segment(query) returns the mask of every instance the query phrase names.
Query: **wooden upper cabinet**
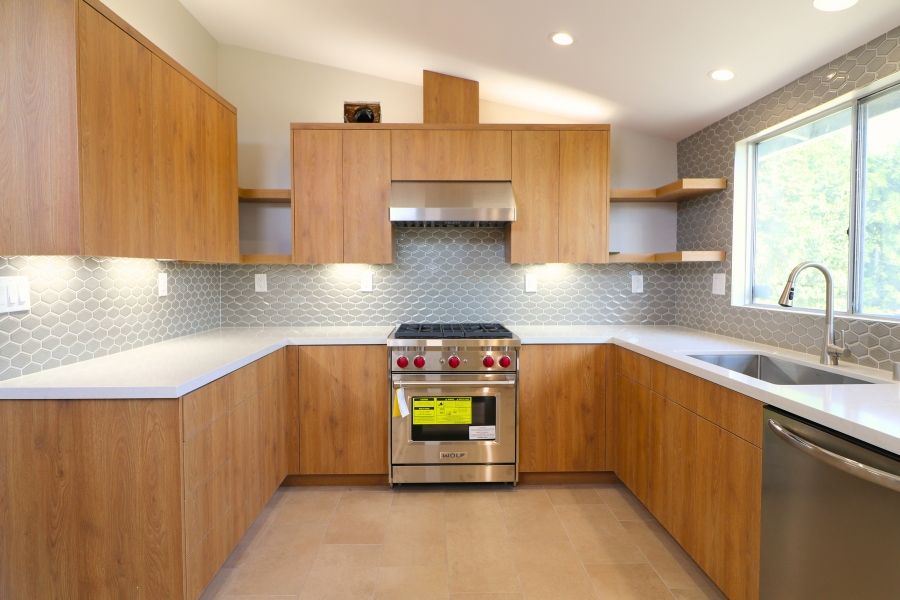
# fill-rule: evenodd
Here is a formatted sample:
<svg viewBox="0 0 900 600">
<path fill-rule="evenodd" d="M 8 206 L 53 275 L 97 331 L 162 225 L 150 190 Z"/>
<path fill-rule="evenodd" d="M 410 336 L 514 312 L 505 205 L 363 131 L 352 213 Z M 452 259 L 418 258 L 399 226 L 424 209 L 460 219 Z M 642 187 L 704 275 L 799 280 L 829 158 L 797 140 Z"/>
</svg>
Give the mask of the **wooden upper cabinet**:
<svg viewBox="0 0 900 600">
<path fill-rule="evenodd" d="M 517 206 L 517 220 L 510 225 L 507 247 L 508 260 L 512 263 L 559 263 L 559 145 L 560 133 L 556 131 L 512 131 L 512 184 Z"/>
<path fill-rule="evenodd" d="M 560 131 L 559 239 L 559 263 L 608 263 L 609 167 L 609 131 Z"/>
<path fill-rule="evenodd" d="M 392 179 L 406 181 L 462 180 L 511 181 L 511 131 L 470 129 L 462 130 L 392 130 L 392 156 L 391 161 Z"/>
<path fill-rule="evenodd" d="M 160 258 L 222 262 L 237 260 L 236 114 L 233 108 L 97 0 L 60 0 L 53 2 L 10 0 L 0 4 L 0 38 L 5 40 L 0 59 L 0 87 L 5 91 L 0 119 L 0 183 L 5 191 L 0 200 L 0 255 L 63 254 Z"/>
<path fill-rule="evenodd" d="M 353 263 L 384 264 L 393 262 L 393 229 L 389 216 L 391 184 L 390 131 L 351 130 L 342 132 L 343 149 L 342 172 L 343 212 L 344 226 L 343 230 L 344 262 Z"/>
<path fill-rule="evenodd" d="M 383 264 L 393 262 L 393 240 L 389 212 L 390 188 L 390 132 L 382 130 L 342 130 L 303 129 L 292 132 L 293 167 L 292 172 L 294 228 L 293 261 L 300 264 L 346 263 Z"/>
</svg>

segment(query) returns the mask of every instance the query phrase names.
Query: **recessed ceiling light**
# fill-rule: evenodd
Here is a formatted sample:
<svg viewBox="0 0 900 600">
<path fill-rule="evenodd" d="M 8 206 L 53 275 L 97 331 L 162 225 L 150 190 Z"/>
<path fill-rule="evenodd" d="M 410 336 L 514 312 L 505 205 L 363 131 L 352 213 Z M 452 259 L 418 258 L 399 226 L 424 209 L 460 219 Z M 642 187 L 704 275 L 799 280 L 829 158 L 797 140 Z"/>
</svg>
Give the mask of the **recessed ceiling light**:
<svg viewBox="0 0 900 600">
<path fill-rule="evenodd" d="M 858 0 L 813 0 L 813 6 L 820 11 L 829 12 L 836 12 L 845 10 L 857 4 Z"/>
<path fill-rule="evenodd" d="M 563 46 L 567 46 L 572 45 L 574 41 L 574 37 L 570 34 L 566 32 L 557 32 L 551 35 L 551 39 L 555 44 Z"/>
<path fill-rule="evenodd" d="M 709 77 L 717 81 L 728 81 L 734 78 L 734 73 L 727 69 L 718 69 L 712 71 L 708 73 Z"/>
</svg>

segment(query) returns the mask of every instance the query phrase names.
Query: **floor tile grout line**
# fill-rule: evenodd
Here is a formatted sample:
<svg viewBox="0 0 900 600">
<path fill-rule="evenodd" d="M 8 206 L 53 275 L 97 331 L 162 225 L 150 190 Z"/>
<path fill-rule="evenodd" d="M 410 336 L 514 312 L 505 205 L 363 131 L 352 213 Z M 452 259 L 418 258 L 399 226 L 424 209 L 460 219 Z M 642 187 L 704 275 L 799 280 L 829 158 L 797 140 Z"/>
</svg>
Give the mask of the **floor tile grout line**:
<svg viewBox="0 0 900 600">
<path fill-rule="evenodd" d="M 554 511 L 565 535 L 577 558 L 578 562 L 590 585 L 596 599 L 600 599 L 601 595 L 594 582 L 593 578 L 590 574 L 580 554 L 575 546 L 567 527 L 559 515 L 558 509 L 556 504 L 553 504 Z M 612 511 L 604 504 L 604 505 L 610 512 L 612 515 Z"/>
</svg>

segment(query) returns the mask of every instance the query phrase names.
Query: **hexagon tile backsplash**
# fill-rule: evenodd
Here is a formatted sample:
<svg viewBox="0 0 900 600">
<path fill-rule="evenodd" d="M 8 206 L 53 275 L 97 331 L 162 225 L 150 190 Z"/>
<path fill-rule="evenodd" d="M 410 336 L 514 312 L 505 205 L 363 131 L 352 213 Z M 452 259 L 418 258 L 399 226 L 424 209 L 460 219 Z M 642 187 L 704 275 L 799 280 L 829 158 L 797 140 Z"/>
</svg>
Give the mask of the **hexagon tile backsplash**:
<svg viewBox="0 0 900 600">
<path fill-rule="evenodd" d="M 510 265 L 505 262 L 504 230 L 497 228 L 397 228 L 395 237 L 396 259 L 393 265 L 263 266 L 229 266 L 222 269 L 222 304 L 223 326 L 360 325 L 384 325 L 407 321 L 499 321 L 509 324 L 585 324 L 618 323 L 673 324 L 676 308 L 670 298 L 676 284 L 674 265 L 639 265 L 645 281 L 643 294 L 631 294 L 629 273 L 636 266 L 618 265 Z M 374 273 L 374 292 L 359 292 L 359 278 L 365 268 Z M 534 270 L 540 283 L 536 293 L 524 293 L 524 273 Z M 254 293 L 254 273 L 267 272 L 269 293 Z"/>
<path fill-rule="evenodd" d="M 30 279 L 32 308 L 28 313 L 0 314 L 0 380 L 129 349 L 218 326 L 220 322 L 220 279 L 218 266 L 192 265 L 136 259 L 57 257 L 0 257 L 0 276 L 23 275 Z M 157 276 L 161 271 L 168 274 L 169 296 L 157 297 Z"/>
<path fill-rule="evenodd" d="M 824 103 L 900 70 L 900 26 L 820 68 L 679 142 L 678 147 L 678 177 L 727 177 L 734 180 L 735 143 Z M 712 273 L 726 271 L 727 281 L 731 281 L 731 260 L 724 265 L 686 265 L 679 271 L 677 323 L 681 325 L 809 353 L 818 353 L 822 339 L 822 317 L 818 316 L 731 306 L 729 296 L 713 296 L 709 291 Z M 678 247 L 684 249 L 725 249 L 731 258 L 733 189 L 729 184 L 728 189 L 712 195 L 680 203 L 678 215 Z M 900 362 L 900 323 L 838 318 L 835 329 L 843 332 L 845 344 L 852 354 L 847 359 L 869 366 L 890 369 L 893 362 Z"/>
</svg>

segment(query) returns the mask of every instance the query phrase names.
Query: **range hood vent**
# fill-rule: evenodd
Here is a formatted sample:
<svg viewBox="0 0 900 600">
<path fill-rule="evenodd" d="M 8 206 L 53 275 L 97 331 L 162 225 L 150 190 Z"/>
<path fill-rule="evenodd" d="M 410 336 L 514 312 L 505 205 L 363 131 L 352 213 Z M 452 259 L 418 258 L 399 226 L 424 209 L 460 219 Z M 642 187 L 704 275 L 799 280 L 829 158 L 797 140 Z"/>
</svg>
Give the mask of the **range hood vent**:
<svg viewBox="0 0 900 600">
<path fill-rule="evenodd" d="M 507 181 L 393 181 L 391 187 L 390 220 L 394 222 L 423 224 L 428 223 L 442 223 L 465 224 L 511 222 L 516 220 L 516 205 L 511 183 Z"/>
</svg>

